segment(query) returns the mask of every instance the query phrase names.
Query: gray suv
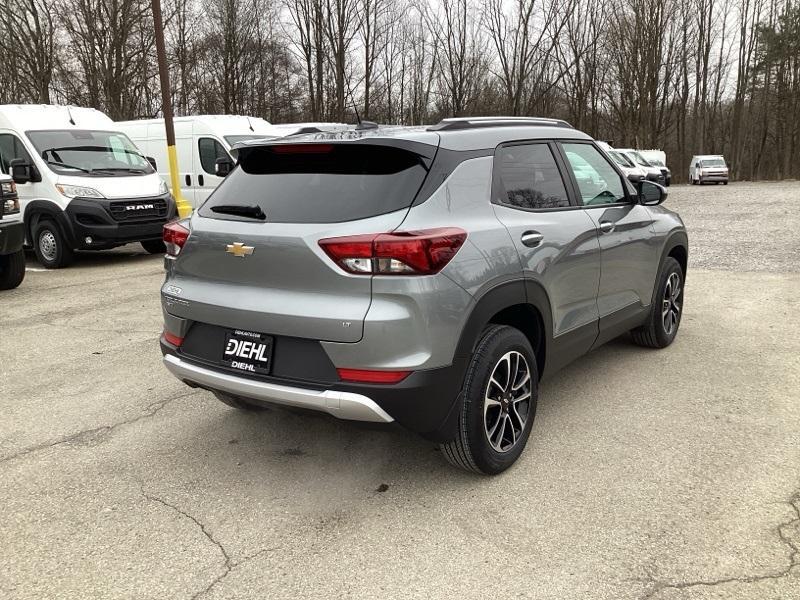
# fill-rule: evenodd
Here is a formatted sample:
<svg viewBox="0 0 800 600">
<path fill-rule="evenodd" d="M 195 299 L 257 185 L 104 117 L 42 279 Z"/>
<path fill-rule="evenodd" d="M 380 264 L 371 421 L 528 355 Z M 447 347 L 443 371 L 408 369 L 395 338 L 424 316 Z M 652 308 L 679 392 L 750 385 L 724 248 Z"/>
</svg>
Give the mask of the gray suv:
<svg viewBox="0 0 800 600">
<path fill-rule="evenodd" d="M 688 246 L 682 219 L 662 206 L 666 189 L 645 180 L 635 189 L 593 139 L 562 121 L 526 118 L 447 119 L 429 128 L 388 128 L 365 126 L 334 132 L 312 132 L 280 139 L 243 142 L 236 147 L 237 166 L 192 218 L 166 225 L 166 279 L 161 290 L 165 323 L 161 344 L 166 368 L 188 385 L 209 390 L 222 402 L 243 411 L 276 404 L 323 411 L 340 418 L 385 423 L 394 421 L 439 444 L 450 463 L 478 473 L 496 474 L 511 466 L 523 451 L 533 425 L 539 381 L 583 354 L 629 331 L 639 345 L 663 349 L 675 339 L 681 317 Z"/>
</svg>

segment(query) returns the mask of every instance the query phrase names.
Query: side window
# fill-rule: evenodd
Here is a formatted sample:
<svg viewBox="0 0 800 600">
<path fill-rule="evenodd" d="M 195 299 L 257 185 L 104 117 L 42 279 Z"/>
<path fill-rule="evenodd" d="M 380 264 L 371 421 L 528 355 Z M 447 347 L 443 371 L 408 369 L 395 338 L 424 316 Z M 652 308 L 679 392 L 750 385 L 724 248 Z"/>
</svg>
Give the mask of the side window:
<svg viewBox="0 0 800 600">
<path fill-rule="evenodd" d="M 0 136 L 0 170 L 6 174 L 10 174 L 10 162 L 14 159 L 21 158 L 30 164 L 34 164 L 29 154 L 17 137 L 12 134 L 1 133 Z"/>
<path fill-rule="evenodd" d="M 204 171 L 209 174 L 215 175 L 215 166 L 217 158 L 227 158 L 229 155 L 223 146 L 216 140 L 212 138 L 200 138 L 198 142 L 201 165 Z"/>
<path fill-rule="evenodd" d="M 515 145 L 502 147 L 498 152 L 496 159 L 498 163 L 500 181 L 502 189 L 501 203 L 517 208 L 532 209 L 540 209 L 566 207 L 570 205 L 564 183 L 548 144 L 535 144 Z"/>
<path fill-rule="evenodd" d="M 625 189 L 620 176 L 600 152 L 593 146 L 589 144 L 576 144 L 564 143 L 563 148 L 578 185 L 583 205 L 590 206 L 617 203 L 626 201 Z"/>
</svg>

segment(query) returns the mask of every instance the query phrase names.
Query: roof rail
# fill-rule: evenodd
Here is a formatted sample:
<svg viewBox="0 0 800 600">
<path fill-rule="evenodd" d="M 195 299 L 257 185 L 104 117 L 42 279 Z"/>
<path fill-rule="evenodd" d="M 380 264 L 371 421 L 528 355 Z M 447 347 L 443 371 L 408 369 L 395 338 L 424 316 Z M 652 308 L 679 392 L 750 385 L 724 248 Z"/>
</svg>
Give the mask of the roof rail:
<svg viewBox="0 0 800 600">
<path fill-rule="evenodd" d="M 538 126 L 549 126 L 569 128 L 573 128 L 571 124 L 564 120 L 538 117 L 514 117 L 499 116 L 495 117 L 465 117 L 447 118 L 442 120 L 437 124 L 427 128 L 430 131 L 440 131 L 459 130 L 490 127 Z"/>
</svg>

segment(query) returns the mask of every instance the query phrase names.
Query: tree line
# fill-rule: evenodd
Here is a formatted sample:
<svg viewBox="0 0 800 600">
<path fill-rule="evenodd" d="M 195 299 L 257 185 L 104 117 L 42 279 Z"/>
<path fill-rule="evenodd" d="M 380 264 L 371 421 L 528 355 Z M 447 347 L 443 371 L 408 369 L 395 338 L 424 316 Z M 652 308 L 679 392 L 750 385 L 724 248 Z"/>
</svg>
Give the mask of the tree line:
<svg viewBox="0 0 800 600">
<path fill-rule="evenodd" d="M 796 0 L 435 0 L 162 0 L 175 114 L 248 114 L 276 122 L 321 121 L 354 122 L 355 116 L 383 123 L 410 125 L 433 123 L 444 117 L 500 114 L 558 117 L 612 145 L 665 149 L 677 180 L 685 180 L 690 156 L 702 153 L 725 153 L 736 178 L 755 179 L 800 177 L 800 3 Z M 0 103 L 66 103 L 99 108 L 116 120 L 158 116 L 161 108 L 150 0 L 0 0 Z"/>
</svg>

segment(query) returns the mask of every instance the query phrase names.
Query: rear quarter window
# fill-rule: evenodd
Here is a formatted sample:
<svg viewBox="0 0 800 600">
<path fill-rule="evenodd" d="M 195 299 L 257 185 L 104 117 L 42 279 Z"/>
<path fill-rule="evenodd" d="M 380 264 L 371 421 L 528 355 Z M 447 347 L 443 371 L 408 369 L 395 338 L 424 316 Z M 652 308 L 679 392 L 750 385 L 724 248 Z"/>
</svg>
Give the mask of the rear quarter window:
<svg viewBox="0 0 800 600">
<path fill-rule="evenodd" d="M 268 222 L 291 223 L 328 223 L 359 220 L 410 207 L 425 178 L 427 172 L 419 156 L 410 151 L 394 147 L 362 144 L 296 144 L 244 148 L 240 150 L 239 165 L 221 184 L 199 211 L 200 216 L 219 219 L 242 220 L 238 217 L 212 212 L 213 206 L 235 204 L 258 205 L 266 215 Z"/>
</svg>

